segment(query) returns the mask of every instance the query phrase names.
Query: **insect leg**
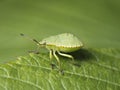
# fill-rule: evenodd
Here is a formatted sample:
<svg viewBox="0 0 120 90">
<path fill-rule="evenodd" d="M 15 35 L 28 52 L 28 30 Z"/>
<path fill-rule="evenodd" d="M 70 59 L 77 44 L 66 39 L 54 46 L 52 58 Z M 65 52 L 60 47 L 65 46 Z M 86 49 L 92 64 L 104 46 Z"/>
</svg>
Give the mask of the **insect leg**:
<svg viewBox="0 0 120 90">
<path fill-rule="evenodd" d="M 59 55 L 73 59 L 72 60 L 72 64 L 74 64 L 76 66 L 81 66 L 79 64 L 75 63 L 73 56 L 66 54 L 62 53 L 58 51 L 57 51 Z"/>
<path fill-rule="evenodd" d="M 52 51 L 51 49 L 49 55 L 51 61 L 53 55 L 52 52 Z"/>
<path fill-rule="evenodd" d="M 36 50 L 32 50 L 28 51 L 30 53 L 39 54 L 39 45 Z"/>
<path fill-rule="evenodd" d="M 58 57 L 55 53 L 55 51 L 53 51 L 53 54 L 56 59 L 58 63 L 60 69 L 61 64 L 60 66 L 60 61 Z"/>
<path fill-rule="evenodd" d="M 73 56 L 66 54 L 62 53 L 58 51 L 57 51 L 59 55 L 70 58 L 73 60 L 74 60 Z"/>
<path fill-rule="evenodd" d="M 52 63 L 53 52 L 54 51 L 50 49 L 49 51 L 49 55 L 51 62 L 51 66 L 53 70 L 55 66 L 56 65 Z"/>
</svg>

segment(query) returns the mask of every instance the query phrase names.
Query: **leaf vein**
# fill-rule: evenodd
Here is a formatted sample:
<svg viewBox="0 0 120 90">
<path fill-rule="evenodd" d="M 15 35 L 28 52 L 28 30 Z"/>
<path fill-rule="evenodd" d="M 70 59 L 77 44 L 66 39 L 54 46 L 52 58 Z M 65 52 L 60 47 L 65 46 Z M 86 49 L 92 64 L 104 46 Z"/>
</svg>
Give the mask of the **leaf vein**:
<svg viewBox="0 0 120 90">
<path fill-rule="evenodd" d="M 85 75 L 77 73 L 72 73 L 68 71 L 65 71 L 66 73 L 75 75 L 87 78 L 95 80 L 104 82 L 112 85 L 119 86 L 120 88 L 120 84 L 106 80 L 99 78 L 87 75 Z"/>
<path fill-rule="evenodd" d="M 33 86 L 39 89 L 44 90 L 43 88 L 38 85 L 35 84 L 31 82 L 20 79 L 9 76 L 8 78 L 8 76 L 4 76 L 0 75 L 1 78 L 5 78 L 13 80 L 20 81 L 20 82 L 28 84 Z"/>
</svg>

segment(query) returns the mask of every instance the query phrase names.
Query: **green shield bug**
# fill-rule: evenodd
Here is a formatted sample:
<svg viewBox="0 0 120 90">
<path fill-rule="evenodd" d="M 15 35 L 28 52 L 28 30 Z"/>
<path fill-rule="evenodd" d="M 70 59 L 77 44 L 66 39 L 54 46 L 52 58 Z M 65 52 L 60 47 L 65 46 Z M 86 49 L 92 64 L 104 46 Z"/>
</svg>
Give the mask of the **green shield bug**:
<svg viewBox="0 0 120 90">
<path fill-rule="evenodd" d="M 76 51 L 83 47 L 83 43 L 75 36 L 72 34 L 68 33 L 64 33 L 62 34 L 51 36 L 42 40 L 39 42 L 37 40 L 33 39 L 30 40 L 32 40 L 37 43 L 37 45 L 41 46 L 39 47 L 44 47 L 48 49 L 49 51 L 49 56 L 51 60 L 53 55 L 56 59 L 58 63 L 60 69 L 61 64 L 60 66 L 60 61 L 57 55 L 56 56 L 56 51 L 59 55 L 70 58 L 73 60 L 73 56 L 72 56 L 68 54 L 65 53 L 67 53 Z M 21 34 L 21 36 L 24 36 L 24 34 Z M 29 37 L 27 38 L 31 39 Z"/>
</svg>

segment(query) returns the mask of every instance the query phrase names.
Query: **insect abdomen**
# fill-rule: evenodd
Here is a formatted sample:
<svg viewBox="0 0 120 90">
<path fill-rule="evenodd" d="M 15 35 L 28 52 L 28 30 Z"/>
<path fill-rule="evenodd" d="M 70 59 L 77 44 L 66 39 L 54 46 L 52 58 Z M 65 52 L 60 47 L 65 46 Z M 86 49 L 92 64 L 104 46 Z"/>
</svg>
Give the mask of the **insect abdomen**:
<svg viewBox="0 0 120 90">
<path fill-rule="evenodd" d="M 82 47 L 56 47 L 60 50 L 58 51 L 67 52 L 73 52 L 78 50 Z"/>
</svg>

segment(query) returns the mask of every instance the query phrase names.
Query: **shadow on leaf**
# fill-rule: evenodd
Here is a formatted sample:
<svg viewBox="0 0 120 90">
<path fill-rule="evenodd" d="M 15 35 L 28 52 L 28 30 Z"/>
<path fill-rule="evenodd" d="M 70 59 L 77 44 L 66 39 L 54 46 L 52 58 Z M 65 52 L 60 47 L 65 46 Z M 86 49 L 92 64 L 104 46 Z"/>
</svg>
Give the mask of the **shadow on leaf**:
<svg viewBox="0 0 120 90">
<path fill-rule="evenodd" d="M 92 51 L 85 49 L 80 49 L 80 50 L 70 53 L 74 58 L 75 59 L 82 61 L 83 60 L 90 60 L 96 57 L 92 54 Z"/>
</svg>

